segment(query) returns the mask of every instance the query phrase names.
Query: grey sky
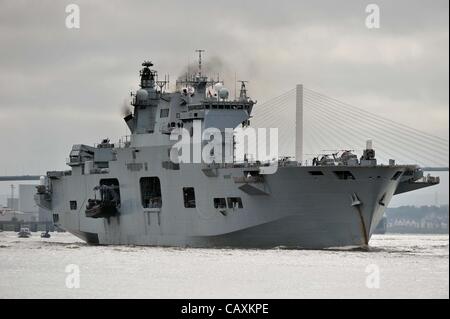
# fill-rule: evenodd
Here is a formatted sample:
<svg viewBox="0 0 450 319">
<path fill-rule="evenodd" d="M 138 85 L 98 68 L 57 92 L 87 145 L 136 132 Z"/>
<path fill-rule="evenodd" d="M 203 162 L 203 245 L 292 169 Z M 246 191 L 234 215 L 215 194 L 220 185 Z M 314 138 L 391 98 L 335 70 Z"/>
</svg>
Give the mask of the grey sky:
<svg viewBox="0 0 450 319">
<path fill-rule="evenodd" d="M 55 169 L 66 169 L 65 160 L 73 143 L 95 143 L 102 137 L 119 138 L 127 133 L 121 117 L 121 105 L 131 89 L 137 88 L 138 70 L 143 59 L 151 59 L 161 74 L 169 73 L 174 81 L 187 63 L 195 60 L 193 49 L 204 48 L 208 57 L 220 57 L 224 63 L 221 73 L 226 78 L 234 78 L 234 74 L 250 81 L 250 95 L 260 102 L 286 91 L 298 83 L 392 119 L 448 139 L 449 83 L 449 46 L 448 1 L 245 1 L 46 1 L 0 0 L 0 134 L 1 138 L 0 175 L 20 173 L 39 173 Z M 381 8 L 381 28 L 376 30 L 365 28 L 365 6 L 376 2 Z M 81 28 L 68 30 L 65 26 L 65 6 L 70 3 L 77 3 L 81 10 Z"/>
</svg>

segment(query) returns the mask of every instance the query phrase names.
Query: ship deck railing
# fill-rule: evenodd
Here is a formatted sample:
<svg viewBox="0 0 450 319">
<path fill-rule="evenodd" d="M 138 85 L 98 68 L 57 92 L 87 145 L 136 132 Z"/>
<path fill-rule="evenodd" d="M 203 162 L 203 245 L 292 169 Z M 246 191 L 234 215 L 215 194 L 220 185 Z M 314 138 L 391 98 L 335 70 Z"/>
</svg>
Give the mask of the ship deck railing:
<svg viewBox="0 0 450 319">
<path fill-rule="evenodd" d="M 335 167 L 343 166 L 362 167 L 366 167 L 359 163 L 355 165 L 346 165 L 342 162 L 336 161 L 332 163 L 328 164 L 320 164 L 312 165 L 306 160 L 303 162 L 292 160 L 285 157 L 281 157 L 276 164 L 275 160 L 262 162 L 258 161 L 235 161 L 231 163 L 214 163 L 204 164 L 204 168 L 210 169 L 237 168 L 242 168 L 257 169 L 261 167 L 277 166 L 280 167 Z M 418 168 L 418 166 L 414 164 L 377 164 L 376 167 L 394 167 L 398 166 L 414 168 Z"/>
<path fill-rule="evenodd" d="M 131 135 L 126 135 L 119 139 L 118 143 L 116 143 L 116 147 L 119 148 L 128 148 L 131 144 Z"/>
<path fill-rule="evenodd" d="M 256 161 L 237 161 L 230 163 L 214 163 L 204 164 L 204 168 L 214 169 L 221 168 L 256 168 L 274 166 L 278 165 L 278 167 L 292 167 L 303 166 L 301 162 L 293 161 L 279 160 L 277 164 L 275 161 L 268 161 L 264 162 Z"/>
<path fill-rule="evenodd" d="M 188 109 L 189 111 L 196 110 L 202 110 L 206 109 L 208 110 L 210 109 L 215 110 L 219 109 L 220 110 L 247 110 L 251 107 L 251 102 L 235 101 L 225 101 L 209 100 L 207 101 L 203 101 L 202 103 L 198 104 L 190 104 L 188 105 Z"/>
</svg>

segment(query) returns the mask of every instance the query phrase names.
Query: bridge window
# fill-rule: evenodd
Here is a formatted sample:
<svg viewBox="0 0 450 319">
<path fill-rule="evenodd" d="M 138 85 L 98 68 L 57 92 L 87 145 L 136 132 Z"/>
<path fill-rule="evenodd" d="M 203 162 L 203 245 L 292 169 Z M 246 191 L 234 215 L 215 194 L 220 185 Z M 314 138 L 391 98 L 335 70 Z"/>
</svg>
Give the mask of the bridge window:
<svg viewBox="0 0 450 319">
<path fill-rule="evenodd" d="M 229 197 L 227 198 L 228 202 L 228 207 L 233 209 L 238 208 L 243 208 L 243 206 L 242 201 L 240 197 Z"/>
<path fill-rule="evenodd" d="M 334 173 L 339 179 L 346 180 L 350 179 L 354 180 L 355 178 L 351 172 L 349 171 L 334 171 Z"/>
<path fill-rule="evenodd" d="M 109 168 L 109 162 L 105 162 L 101 161 L 103 162 L 95 162 L 95 163 L 97 167 L 97 168 L 101 169 L 105 168 Z"/>
<path fill-rule="evenodd" d="M 226 202 L 225 198 L 214 198 L 213 200 L 214 204 L 214 208 L 226 208 Z"/>
<path fill-rule="evenodd" d="M 160 118 L 167 118 L 169 115 L 169 109 L 161 109 L 160 112 Z"/>
<path fill-rule="evenodd" d="M 184 187 L 183 190 L 184 207 L 187 208 L 195 208 L 196 206 L 195 195 L 195 191 L 193 187 Z"/>
<path fill-rule="evenodd" d="M 70 210 L 76 210 L 77 208 L 77 201 L 70 201 Z"/>
<path fill-rule="evenodd" d="M 402 171 L 397 171 L 393 176 L 391 179 L 393 180 L 397 180 L 402 174 Z"/>
<path fill-rule="evenodd" d="M 324 175 L 322 171 L 309 171 L 309 174 L 315 176 L 319 176 Z"/>
<path fill-rule="evenodd" d="M 142 177 L 140 180 L 141 199 L 143 208 L 159 208 L 162 206 L 161 187 L 160 181 L 158 177 Z"/>
</svg>

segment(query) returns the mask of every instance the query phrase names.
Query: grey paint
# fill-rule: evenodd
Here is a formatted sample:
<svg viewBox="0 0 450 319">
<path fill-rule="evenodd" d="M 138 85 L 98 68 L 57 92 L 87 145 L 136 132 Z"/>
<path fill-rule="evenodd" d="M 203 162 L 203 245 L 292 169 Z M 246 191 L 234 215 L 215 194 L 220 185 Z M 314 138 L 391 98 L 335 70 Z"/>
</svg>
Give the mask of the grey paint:
<svg viewBox="0 0 450 319">
<path fill-rule="evenodd" d="M 400 184 L 405 183 L 414 187 L 414 182 L 423 174 L 414 166 L 378 166 L 374 160 L 360 161 L 364 164 L 332 166 L 302 166 L 301 163 L 281 161 L 275 174 L 260 174 L 256 180 L 246 177 L 249 171 L 260 172 L 261 166 L 249 163 L 244 165 L 236 164 L 209 168 L 204 164 L 180 164 L 180 170 L 167 169 L 161 164 L 168 160 L 168 150 L 174 142 L 169 140 L 169 136 L 156 128 L 153 133 L 144 133 L 147 125 L 156 126 L 166 123 L 166 119 L 159 119 L 156 111 L 156 117 L 149 122 L 136 120 L 130 144 L 124 147 L 94 148 L 74 146 L 78 149 L 94 151 L 94 169 L 85 172 L 83 168 L 89 160 L 88 154 L 81 162 L 73 161 L 69 172 L 48 172 L 46 193 L 36 196 L 39 205 L 51 208 L 53 213 L 58 215 L 58 224 L 84 240 L 106 244 L 124 244 L 211 247 L 225 246 L 258 247 L 291 246 L 309 248 L 318 248 L 353 245 L 364 246 L 382 217 L 385 209 Z M 93 188 L 98 185 L 100 180 L 107 178 L 117 178 L 120 182 L 121 203 L 119 217 L 93 219 L 86 217 L 84 212 L 88 198 L 93 198 Z M 181 91 L 159 95 L 151 106 L 145 104 L 135 105 L 134 119 L 150 112 L 148 108 L 157 108 L 160 96 L 170 101 L 171 114 L 182 113 L 185 128 L 190 128 L 194 119 L 187 115 L 191 106 L 213 104 L 218 101 L 205 98 L 203 90 L 198 90 L 186 105 L 179 103 L 184 97 Z M 200 119 L 203 128 L 221 124 L 220 119 L 224 118 L 227 125 L 237 125 L 250 117 L 253 102 L 249 99 L 245 104 L 248 109 L 206 110 Z M 140 181 L 141 177 L 157 177 L 161 180 L 162 203 L 161 208 L 144 208 L 141 203 Z M 223 198 L 238 197 L 242 198 L 243 208 L 215 209 L 212 200 L 217 197 Z M 196 208 L 184 208 L 182 187 L 195 187 Z M 96 152 L 101 152 L 103 159 L 110 152 L 109 169 L 101 171 L 95 169 Z M 349 171 L 355 179 L 339 179 L 335 171 Z M 77 210 L 70 210 L 69 201 L 78 201 Z M 396 172 L 408 172 L 412 173 L 393 180 Z M 225 104 L 242 104 L 242 101 L 221 101 Z M 312 175 L 309 171 L 321 171 L 323 175 Z M 152 93 L 156 93 L 151 85 L 145 89 Z M 199 86 L 198 79 L 190 84 Z"/>
</svg>

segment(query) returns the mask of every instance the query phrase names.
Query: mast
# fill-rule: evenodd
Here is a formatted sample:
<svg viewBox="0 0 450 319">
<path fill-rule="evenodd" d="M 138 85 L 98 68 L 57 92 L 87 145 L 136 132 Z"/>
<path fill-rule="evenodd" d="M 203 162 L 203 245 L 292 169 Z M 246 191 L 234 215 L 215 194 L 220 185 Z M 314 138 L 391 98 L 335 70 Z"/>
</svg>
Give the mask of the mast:
<svg viewBox="0 0 450 319">
<path fill-rule="evenodd" d="M 199 56 L 198 61 L 198 74 L 200 78 L 202 75 L 201 69 L 202 65 L 202 52 L 206 52 L 205 51 L 204 49 L 196 49 L 195 52 L 198 52 Z"/>
<path fill-rule="evenodd" d="M 247 91 L 245 83 L 248 83 L 248 81 L 244 80 L 240 80 L 236 82 L 240 82 L 241 84 L 239 98 L 240 101 L 247 101 L 248 99 L 247 95 Z"/>
</svg>

